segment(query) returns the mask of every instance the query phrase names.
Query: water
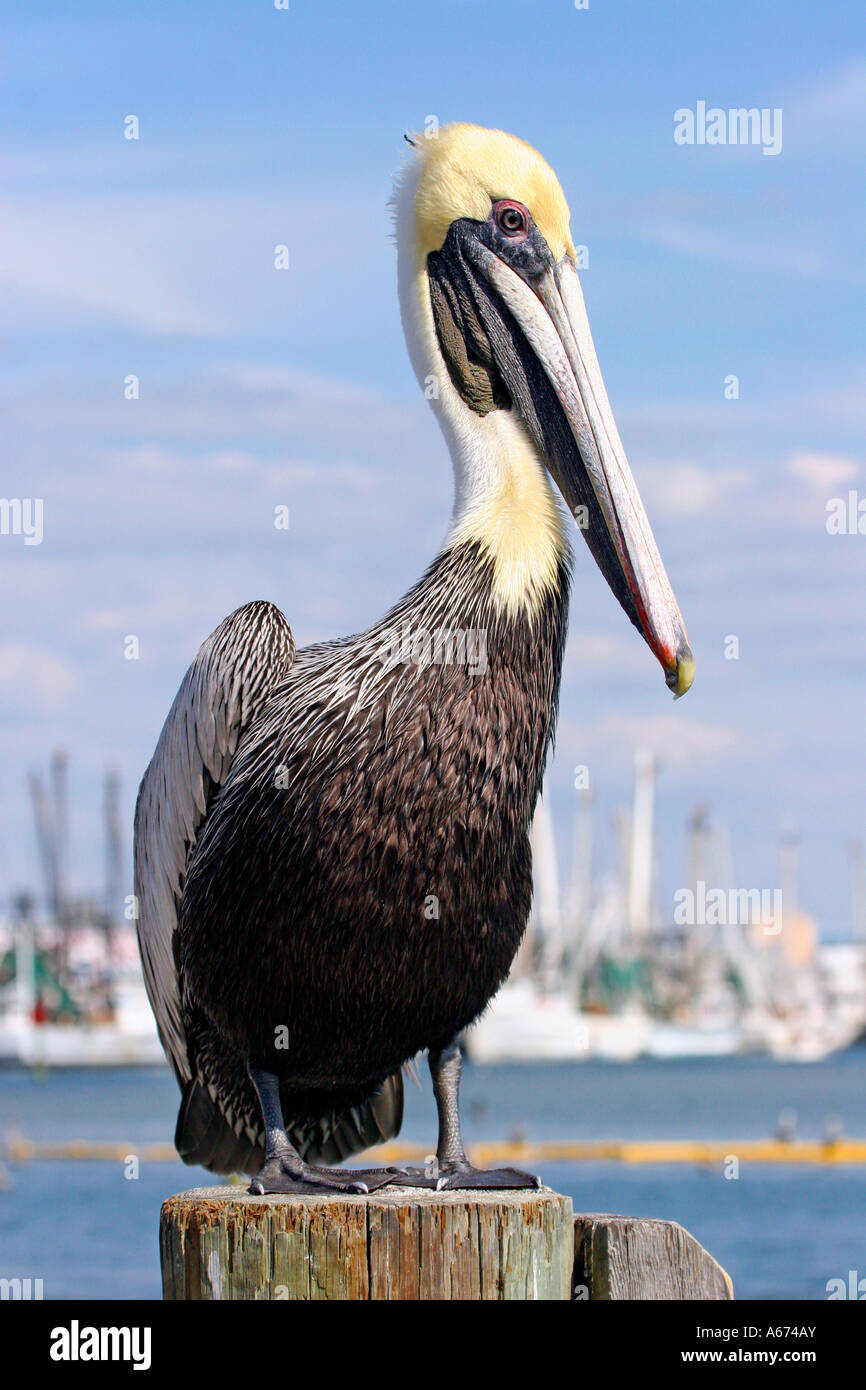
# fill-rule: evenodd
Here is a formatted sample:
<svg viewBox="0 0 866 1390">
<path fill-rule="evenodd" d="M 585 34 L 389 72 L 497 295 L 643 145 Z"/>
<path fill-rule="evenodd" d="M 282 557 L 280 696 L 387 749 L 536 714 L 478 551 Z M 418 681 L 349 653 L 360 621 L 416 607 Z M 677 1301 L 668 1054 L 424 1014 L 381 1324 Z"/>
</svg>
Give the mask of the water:
<svg viewBox="0 0 866 1390">
<path fill-rule="evenodd" d="M 781 1110 L 797 1111 L 799 1138 L 822 1137 L 827 1116 L 839 1115 L 849 1136 L 866 1136 L 866 1048 L 806 1066 L 777 1064 L 763 1057 L 665 1062 L 644 1060 L 624 1066 L 600 1063 L 467 1068 L 464 1075 L 465 1128 L 469 1141 L 519 1135 L 535 1140 L 562 1138 L 704 1138 L 730 1142 L 773 1135 Z M 866 1174 L 861 1166 L 741 1165 L 738 1180 L 727 1180 L 719 1168 L 690 1165 L 628 1166 L 614 1163 L 545 1164 L 543 1180 L 572 1197 L 576 1209 L 676 1219 L 712 1252 L 733 1276 L 737 1298 L 823 1299 L 829 1278 L 846 1277 L 851 1269 L 866 1277 Z M 166 1195 L 214 1179 L 179 1162 L 141 1163 L 139 1179 L 127 1180 L 120 1162 L 42 1161 L 9 1167 L 13 1185 L 0 1193 L 0 1275 L 43 1278 L 45 1298 L 159 1298 L 160 1292 L 157 1235 L 159 1204 Z M 177 1108 L 176 1085 L 167 1070 L 55 1073 L 39 1079 L 22 1072 L 0 1072 L 0 1122 L 35 1140 L 99 1139 L 128 1142 L 130 1154 L 148 1142 L 171 1140 Z M 436 1119 L 424 1067 L 421 1087 L 408 1082 L 403 1138 L 433 1146 Z"/>
</svg>

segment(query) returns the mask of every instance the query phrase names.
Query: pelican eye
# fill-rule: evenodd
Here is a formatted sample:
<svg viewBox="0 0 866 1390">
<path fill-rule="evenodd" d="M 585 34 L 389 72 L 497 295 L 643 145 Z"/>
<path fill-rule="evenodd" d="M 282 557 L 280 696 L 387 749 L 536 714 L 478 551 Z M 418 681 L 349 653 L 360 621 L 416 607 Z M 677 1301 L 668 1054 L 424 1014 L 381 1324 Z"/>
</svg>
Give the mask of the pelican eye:
<svg viewBox="0 0 866 1390">
<path fill-rule="evenodd" d="M 512 238 L 526 235 L 529 227 L 529 217 L 527 211 L 520 204 L 504 201 L 500 201 L 494 207 L 493 212 L 496 225 L 507 236 Z"/>
</svg>

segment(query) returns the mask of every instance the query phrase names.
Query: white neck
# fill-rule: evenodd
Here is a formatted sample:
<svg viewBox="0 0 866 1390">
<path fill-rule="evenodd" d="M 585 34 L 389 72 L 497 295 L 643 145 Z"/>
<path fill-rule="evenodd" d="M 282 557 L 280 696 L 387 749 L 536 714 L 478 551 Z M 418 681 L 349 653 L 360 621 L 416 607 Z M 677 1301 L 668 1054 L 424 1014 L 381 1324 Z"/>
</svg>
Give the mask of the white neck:
<svg viewBox="0 0 866 1390">
<path fill-rule="evenodd" d="M 419 260 L 414 247 L 413 209 L 417 172 L 411 168 L 401 183 L 396 200 L 399 292 L 402 321 L 412 365 L 446 437 L 455 472 L 455 502 L 443 549 L 461 542 L 477 542 L 493 563 L 493 598 L 506 612 L 534 611 L 546 594 L 558 586 L 560 564 L 569 551 L 564 521 L 544 463 L 519 417 L 513 411 L 495 410 L 482 417 L 467 406 L 453 384 L 439 346 L 431 304 L 426 266 Z"/>
</svg>

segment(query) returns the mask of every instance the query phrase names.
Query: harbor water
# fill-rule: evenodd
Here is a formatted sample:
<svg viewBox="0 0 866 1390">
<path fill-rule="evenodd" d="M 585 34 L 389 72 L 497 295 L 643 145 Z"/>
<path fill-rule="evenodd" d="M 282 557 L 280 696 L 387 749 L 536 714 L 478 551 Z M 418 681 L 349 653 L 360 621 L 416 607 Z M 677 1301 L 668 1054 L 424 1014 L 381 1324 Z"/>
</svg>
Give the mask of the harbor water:
<svg viewBox="0 0 866 1390">
<path fill-rule="evenodd" d="M 866 1048 L 856 1048 L 814 1064 L 782 1064 L 763 1057 L 663 1061 L 644 1059 L 626 1065 L 599 1062 L 467 1067 L 464 1074 L 465 1129 L 469 1142 L 519 1137 L 533 1141 L 561 1139 L 702 1139 L 723 1141 L 736 1159 L 737 1141 L 771 1137 L 783 1112 L 795 1112 L 798 1138 L 822 1138 L 828 1125 L 854 1137 L 866 1137 Z M 862 1166 L 743 1163 L 726 1165 L 589 1163 L 547 1163 L 539 1168 L 544 1182 L 571 1197 L 576 1209 L 677 1220 L 729 1270 L 739 1299 L 825 1300 L 831 1280 L 866 1279 L 866 1171 Z M 0 1276 L 42 1279 L 44 1298 L 147 1299 L 160 1297 L 157 1233 L 160 1202 L 165 1196 L 213 1179 L 178 1162 L 141 1161 L 138 1166 L 118 1161 L 44 1160 L 4 1165 L 8 1184 L 0 1192 Z M 123 1142 L 132 1158 L 143 1145 L 172 1139 L 177 1107 L 177 1086 L 166 1068 L 101 1071 L 0 1071 L 0 1124 L 41 1143 L 78 1139 Z M 408 1078 L 403 1138 L 435 1147 L 435 1112 L 425 1068 L 419 1066 L 420 1087 Z"/>
</svg>

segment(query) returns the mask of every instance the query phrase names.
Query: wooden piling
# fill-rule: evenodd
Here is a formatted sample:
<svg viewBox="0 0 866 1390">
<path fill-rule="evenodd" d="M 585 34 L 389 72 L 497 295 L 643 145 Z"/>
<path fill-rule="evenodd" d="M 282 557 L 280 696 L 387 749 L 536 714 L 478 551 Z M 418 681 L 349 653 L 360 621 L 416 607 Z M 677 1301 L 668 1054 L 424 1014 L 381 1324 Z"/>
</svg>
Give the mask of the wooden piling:
<svg viewBox="0 0 866 1390">
<path fill-rule="evenodd" d="M 734 1298 L 732 1281 L 724 1269 L 683 1227 L 671 1221 L 592 1214 L 575 1216 L 574 1298 L 592 1301 L 630 1300 L 654 1301 L 691 1300 L 729 1300 Z"/>
<path fill-rule="evenodd" d="M 332 1194 L 252 1196 L 240 1185 L 199 1188 L 169 1198 L 161 1208 L 160 1245 L 164 1299 L 179 1300 L 570 1300 L 574 1251 L 573 1213 L 570 1200 L 549 1190 L 477 1191 L 384 1190 L 367 1195 Z"/>
</svg>

